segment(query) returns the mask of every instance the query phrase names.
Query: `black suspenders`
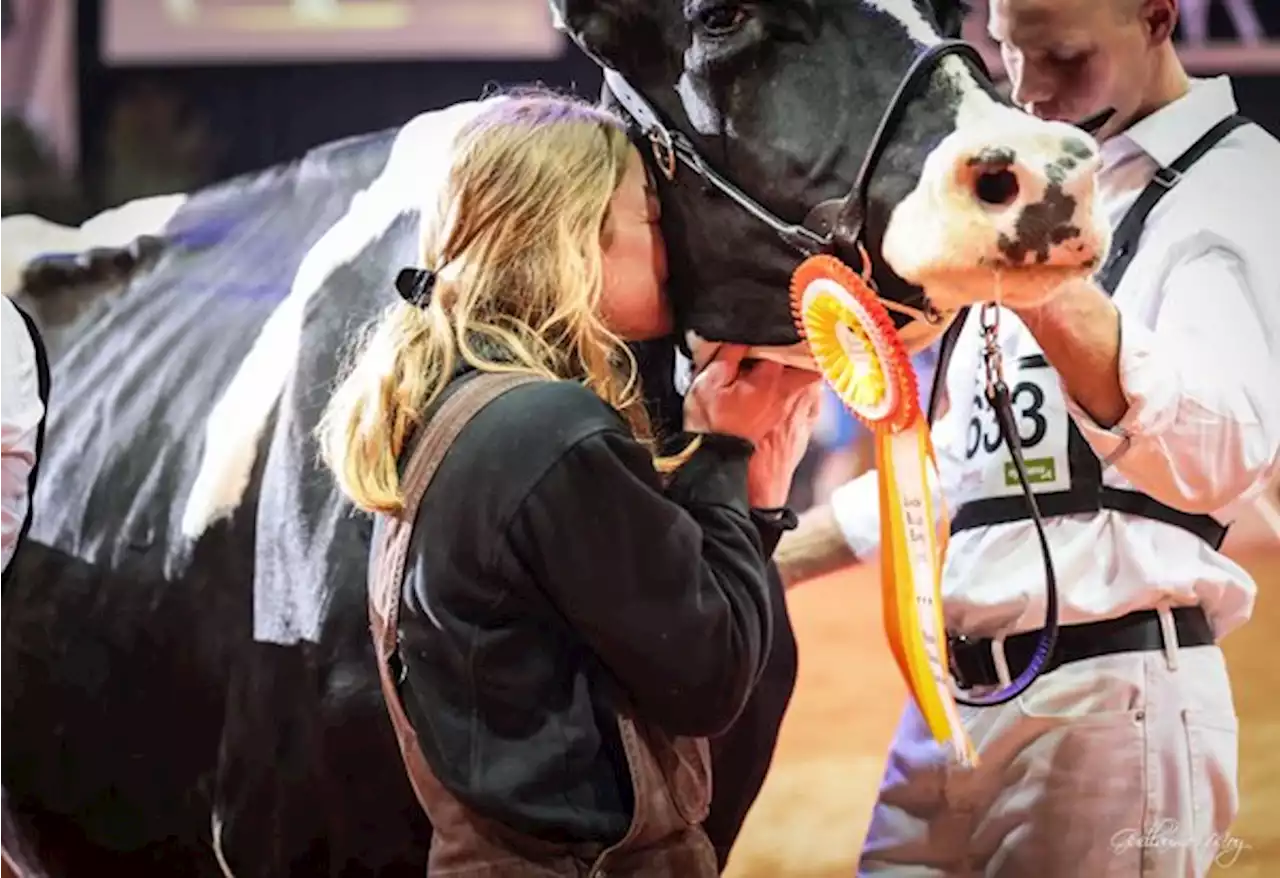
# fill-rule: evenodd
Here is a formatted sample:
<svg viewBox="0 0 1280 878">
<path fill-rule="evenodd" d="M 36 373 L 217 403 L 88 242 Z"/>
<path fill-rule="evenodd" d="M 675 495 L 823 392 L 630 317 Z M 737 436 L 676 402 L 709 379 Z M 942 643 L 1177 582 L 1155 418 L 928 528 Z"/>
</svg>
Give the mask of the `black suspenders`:
<svg viewBox="0 0 1280 878">
<path fill-rule="evenodd" d="M 1139 492 L 1113 488 L 1103 484 L 1101 463 L 1072 420 L 1068 419 L 1068 457 L 1071 474 L 1071 490 L 1035 495 L 1043 517 L 1062 516 L 1110 509 L 1179 526 L 1199 537 L 1216 549 L 1221 545 L 1228 528 L 1210 516 L 1184 513 Z M 1159 202 L 1178 184 L 1182 176 L 1204 155 L 1235 130 L 1251 121 L 1237 114 L 1220 121 L 1167 168 L 1161 167 L 1117 226 L 1108 260 L 1095 278 L 1109 296 L 1115 292 L 1134 257 L 1147 218 Z M 1023 496 L 977 499 L 958 507 L 951 525 L 952 533 L 1029 518 L 1029 510 Z M 968 308 L 961 311 L 942 338 L 927 412 L 931 423 L 934 419 L 947 366 L 968 315 Z"/>
<path fill-rule="evenodd" d="M 8 570 L 12 568 L 13 561 L 26 538 L 32 520 L 39 465 L 42 456 L 47 418 L 50 387 L 50 373 L 46 350 L 41 336 L 34 322 L 26 312 L 11 301 L 15 309 L 25 324 L 34 349 L 39 397 L 44 408 L 42 415 L 37 427 L 34 451 L 35 459 L 28 476 L 28 498 L 26 514 L 15 544 L 14 552 L 10 559 L 10 566 L 5 571 L 4 580 L 7 584 Z"/>
</svg>

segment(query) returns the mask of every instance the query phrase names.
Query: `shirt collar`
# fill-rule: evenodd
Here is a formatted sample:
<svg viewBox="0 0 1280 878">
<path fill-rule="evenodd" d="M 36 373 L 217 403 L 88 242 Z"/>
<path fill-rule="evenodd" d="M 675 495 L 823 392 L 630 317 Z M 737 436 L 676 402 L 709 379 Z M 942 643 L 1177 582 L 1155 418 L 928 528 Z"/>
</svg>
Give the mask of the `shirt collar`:
<svg viewBox="0 0 1280 878">
<path fill-rule="evenodd" d="M 1139 150 L 1144 152 L 1162 167 L 1168 167 L 1211 128 L 1223 119 L 1236 113 L 1238 109 L 1229 77 L 1224 75 L 1209 79 L 1192 79 L 1188 93 L 1139 121 L 1103 146 L 1103 159 L 1108 164 Z"/>
</svg>

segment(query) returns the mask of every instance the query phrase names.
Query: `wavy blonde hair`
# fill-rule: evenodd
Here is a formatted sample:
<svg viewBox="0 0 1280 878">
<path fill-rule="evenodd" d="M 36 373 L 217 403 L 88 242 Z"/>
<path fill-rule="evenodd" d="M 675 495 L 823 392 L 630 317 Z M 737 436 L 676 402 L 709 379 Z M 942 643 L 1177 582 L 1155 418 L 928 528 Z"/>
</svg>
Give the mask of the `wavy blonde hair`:
<svg viewBox="0 0 1280 878">
<path fill-rule="evenodd" d="M 438 273 L 430 303 L 424 308 L 397 301 L 371 326 L 329 403 L 317 431 L 323 461 L 333 473 L 341 490 L 362 510 L 397 514 L 404 503 L 397 466 L 407 442 L 463 361 L 482 371 L 528 373 L 548 378 L 580 381 L 623 415 L 637 439 L 653 446 L 651 429 L 640 392 L 636 361 L 624 342 L 603 324 L 598 307 L 602 292 L 602 234 L 609 204 L 627 169 L 630 143 L 619 120 L 605 111 L 571 98 L 545 92 L 526 92 L 495 97 L 459 132 L 447 181 L 433 215 L 423 215 L 423 264 Z"/>
</svg>

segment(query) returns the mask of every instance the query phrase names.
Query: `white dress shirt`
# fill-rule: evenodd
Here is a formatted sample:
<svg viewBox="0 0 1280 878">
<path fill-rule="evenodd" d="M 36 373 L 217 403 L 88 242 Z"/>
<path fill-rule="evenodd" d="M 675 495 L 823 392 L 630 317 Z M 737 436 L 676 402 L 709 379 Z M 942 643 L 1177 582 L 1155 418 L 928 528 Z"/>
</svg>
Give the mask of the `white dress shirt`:
<svg viewBox="0 0 1280 878">
<path fill-rule="evenodd" d="M 1172 507 L 1229 522 L 1270 480 L 1280 463 L 1280 142 L 1252 124 L 1236 130 L 1194 165 L 1148 217 L 1137 253 L 1113 298 L 1121 314 L 1120 373 L 1129 409 L 1115 429 L 1102 429 L 1068 398 L 1065 408 L 1103 462 L 1105 484 L 1140 491 Z M 1246 571 L 1191 533 L 1170 524 L 1106 510 L 1046 520 L 1046 529 L 1059 584 L 1061 623 L 1071 624 L 1117 617 L 1140 608 L 1201 604 L 1219 638 L 1249 619 L 1257 589 Z M 952 536 L 943 576 L 944 611 L 949 630 L 976 636 L 1004 636 L 1044 625 L 1045 587 L 1042 558 L 1032 522 L 1024 520 L 962 531 Z M 1161 164 L 1167 166 L 1236 107 L 1229 79 L 1194 80 L 1190 93 L 1104 144 L 1101 194 L 1114 227 Z M 961 333 L 946 376 L 947 411 L 933 426 L 941 486 L 951 515 L 973 486 L 964 469 L 981 366 L 977 319 Z M 854 552 L 864 558 L 879 547 L 877 474 L 873 471 L 837 490 L 831 501 L 837 522 Z M 1001 310 L 1002 344 L 1027 344 L 1030 338 L 1011 312 Z"/>
<path fill-rule="evenodd" d="M 29 474 L 36 460 L 36 440 L 38 427 L 44 415 L 44 406 L 40 398 L 35 348 L 25 323 L 17 309 L 7 297 L 2 298 L 2 364 L 0 396 L 0 444 L 2 448 L 2 561 L 0 569 L 6 568 L 14 551 L 29 505 Z"/>
</svg>

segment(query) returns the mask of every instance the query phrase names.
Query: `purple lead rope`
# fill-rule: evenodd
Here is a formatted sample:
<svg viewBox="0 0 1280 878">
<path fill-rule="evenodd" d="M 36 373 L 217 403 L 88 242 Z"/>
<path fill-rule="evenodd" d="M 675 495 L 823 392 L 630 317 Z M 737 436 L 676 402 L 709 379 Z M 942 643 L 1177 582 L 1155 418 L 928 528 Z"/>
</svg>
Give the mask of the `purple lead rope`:
<svg viewBox="0 0 1280 878">
<path fill-rule="evenodd" d="M 1031 517 L 1035 526 L 1044 564 L 1046 589 L 1046 618 L 1032 657 L 1026 668 L 1007 686 L 981 696 L 963 696 L 953 693 L 957 703 L 973 707 L 995 706 L 1008 702 L 1025 692 L 1045 670 L 1053 654 L 1059 631 L 1059 609 L 1056 576 L 1043 522 L 1025 465 L 1009 392 L 1003 376 L 1002 358 L 998 343 L 998 304 L 985 303 L 981 313 L 981 321 L 984 337 L 984 361 L 987 379 L 987 397 L 994 410 L 1017 473 L 1021 489 L 1030 508 Z"/>
</svg>

